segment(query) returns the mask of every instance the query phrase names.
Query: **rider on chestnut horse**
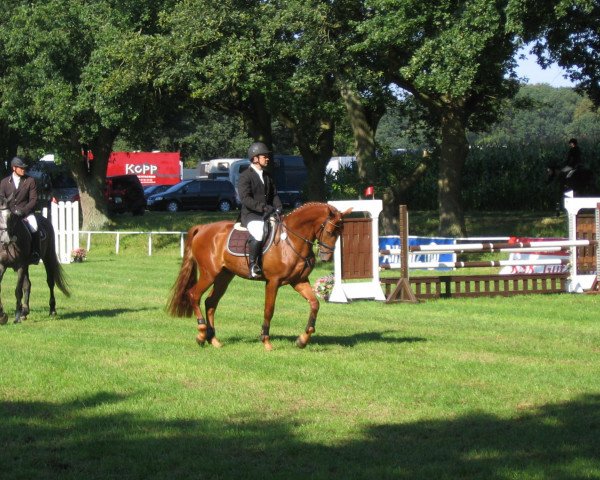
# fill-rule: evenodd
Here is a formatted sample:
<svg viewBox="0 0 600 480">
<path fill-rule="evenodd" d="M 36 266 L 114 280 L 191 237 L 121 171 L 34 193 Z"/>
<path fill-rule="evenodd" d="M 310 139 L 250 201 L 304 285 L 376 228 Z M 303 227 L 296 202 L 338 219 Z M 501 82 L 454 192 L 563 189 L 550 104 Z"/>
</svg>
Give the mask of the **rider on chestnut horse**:
<svg viewBox="0 0 600 480">
<path fill-rule="evenodd" d="M 281 212 L 282 204 L 278 195 L 274 180 L 265 169 L 269 163 L 271 152 L 265 144 L 260 142 L 255 142 L 249 147 L 248 156 L 251 162 L 250 167 L 241 174 L 238 183 L 238 191 L 242 205 L 241 210 L 241 224 L 248 229 L 250 236 L 248 241 L 249 245 L 249 278 L 258 278 L 262 276 L 261 256 L 263 244 L 265 237 L 265 220 L 275 211 Z"/>
</svg>

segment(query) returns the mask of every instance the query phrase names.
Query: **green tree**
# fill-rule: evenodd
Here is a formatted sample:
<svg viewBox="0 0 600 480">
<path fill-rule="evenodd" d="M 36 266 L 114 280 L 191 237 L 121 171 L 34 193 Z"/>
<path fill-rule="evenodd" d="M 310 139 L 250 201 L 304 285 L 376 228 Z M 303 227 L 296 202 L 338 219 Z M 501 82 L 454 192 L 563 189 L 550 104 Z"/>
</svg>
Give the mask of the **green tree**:
<svg viewBox="0 0 600 480">
<path fill-rule="evenodd" d="M 548 85 L 522 85 L 514 99 L 510 99 L 505 102 L 498 121 L 490 126 L 487 130 L 469 135 L 473 143 L 479 145 L 490 145 L 527 144 L 539 142 L 565 142 L 569 137 L 580 136 L 582 132 L 580 126 L 574 131 L 571 126 L 574 119 L 575 110 L 584 99 L 571 88 L 554 88 Z M 581 111 L 582 116 L 585 109 Z"/>
<path fill-rule="evenodd" d="M 526 23 L 527 28 L 523 29 L 525 41 L 534 41 L 533 52 L 537 54 L 539 62 L 543 67 L 555 62 L 566 69 L 571 79 L 577 83 L 577 91 L 586 92 L 595 105 L 600 105 L 600 59 L 597 52 L 600 48 L 600 2 L 596 0 L 557 0 L 541 3 L 527 12 Z"/>
<path fill-rule="evenodd" d="M 325 168 L 333 150 L 335 134 L 335 119 L 340 115 L 337 100 L 338 93 L 333 84 L 331 63 L 335 57 L 325 34 L 328 28 L 326 5 L 320 2 L 280 1 L 253 1 L 247 2 L 203 0 L 192 0 L 180 3 L 166 19 L 165 24 L 170 32 L 163 40 L 162 80 L 166 88 L 187 92 L 191 99 L 196 100 L 203 106 L 243 118 L 250 137 L 274 146 L 272 126 L 276 120 L 293 132 L 294 143 L 303 157 L 309 172 L 308 194 L 310 199 L 321 200 L 325 198 L 324 178 Z"/>
<path fill-rule="evenodd" d="M 0 118 L 20 135 L 21 145 L 55 152 L 71 167 L 80 188 L 84 228 L 100 227 L 108 221 L 103 193 L 107 161 L 116 135 L 142 129 L 159 117 L 167 107 L 163 97 L 152 87 L 153 72 L 149 69 L 152 53 L 147 47 L 146 36 L 156 33 L 156 23 L 160 9 L 168 8 L 169 2 L 136 0 L 124 3 L 107 1 L 81 2 L 72 0 L 17 2 L 4 11 L 4 27 L 0 33 L 0 46 L 6 67 L 2 75 L 0 87 Z M 82 145 L 91 148 L 95 156 L 92 171 L 87 171 L 81 156 Z"/>
<path fill-rule="evenodd" d="M 385 59 L 387 67 L 382 73 L 390 81 L 409 92 L 428 109 L 438 128 L 440 141 L 439 156 L 438 203 L 440 214 L 440 233 L 447 235 L 466 235 L 461 194 L 462 171 L 469 149 L 466 133 L 468 128 L 476 130 L 490 123 L 496 116 L 502 100 L 516 93 L 516 82 L 505 78 L 514 68 L 514 56 L 519 44 L 510 15 L 514 2 L 491 2 L 484 0 L 465 0 L 457 2 L 406 1 L 402 2 L 388 2 L 384 0 L 372 0 L 365 2 L 369 9 L 368 18 L 357 26 L 362 38 L 359 49 Z"/>
</svg>

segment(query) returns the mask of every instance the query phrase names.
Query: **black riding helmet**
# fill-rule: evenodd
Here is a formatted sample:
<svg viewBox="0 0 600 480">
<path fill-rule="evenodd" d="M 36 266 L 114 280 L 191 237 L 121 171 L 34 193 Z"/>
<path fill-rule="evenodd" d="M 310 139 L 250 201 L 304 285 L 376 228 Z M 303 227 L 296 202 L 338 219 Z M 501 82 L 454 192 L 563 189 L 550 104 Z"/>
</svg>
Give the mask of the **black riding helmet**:
<svg viewBox="0 0 600 480">
<path fill-rule="evenodd" d="M 18 167 L 26 169 L 28 166 L 21 158 L 17 157 L 13 157 L 13 158 L 11 161 L 11 167 Z"/>
<path fill-rule="evenodd" d="M 249 147 L 248 152 L 248 157 L 251 161 L 253 157 L 260 155 L 269 155 L 272 153 L 269 149 L 264 143 L 260 142 L 255 142 Z"/>
</svg>

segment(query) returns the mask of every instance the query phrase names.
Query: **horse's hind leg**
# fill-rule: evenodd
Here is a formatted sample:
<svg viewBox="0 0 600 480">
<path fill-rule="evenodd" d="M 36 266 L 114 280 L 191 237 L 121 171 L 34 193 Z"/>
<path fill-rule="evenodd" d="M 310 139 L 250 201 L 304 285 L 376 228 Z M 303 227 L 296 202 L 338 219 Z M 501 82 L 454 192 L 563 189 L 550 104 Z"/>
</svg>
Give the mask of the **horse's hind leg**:
<svg viewBox="0 0 600 480">
<path fill-rule="evenodd" d="M 206 316 L 209 324 L 206 328 L 206 340 L 215 347 L 221 347 L 222 345 L 216 337 L 215 323 L 214 319 L 216 310 L 219 302 L 234 276 L 234 274 L 226 270 L 223 270 L 218 274 L 213 283 L 213 288 L 205 301 L 205 306 Z"/>
<path fill-rule="evenodd" d="M 200 308 L 200 301 L 203 294 L 214 282 L 214 276 L 203 270 L 202 269 L 198 280 L 194 286 L 188 290 L 187 294 L 189 297 L 192 307 L 197 319 L 199 333 L 196 338 L 198 344 L 203 345 L 207 339 L 207 324 Z"/>
<path fill-rule="evenodd" d="M 56 301 L 54 293 L 55 281 L 53 275 L 49 272 L 49 268 L 46 262 L 44 262 L 46 269 L 46 276 L 47 284 L 49 288 L 50 292 L 49 303 L 49 316 L 56 316 Z"/>
<path fill-rule="evenodd" d="M 4 310 L 0 295 L 0 325 L 5 325 L 8 321 L 8 316 Z M 0 264 L 0 292 L 1 294 L 1 284 L 5 271 L 6 271 L 4 266 Z"/>
<path fill-rule="evenodd" d="M 316 320 L 319 309 L 319 302 L 314 293 L 313 290 L 308 281 L 293 285 L 293 288 L 309 302 L 310 308 L 310 312 L 308 322 L 304 333 L 299 336 L 296 341 L 296 345 L 300 348 L 304 348 L 309 343 L 311 336 L 315 331 Z"/>
</svg>

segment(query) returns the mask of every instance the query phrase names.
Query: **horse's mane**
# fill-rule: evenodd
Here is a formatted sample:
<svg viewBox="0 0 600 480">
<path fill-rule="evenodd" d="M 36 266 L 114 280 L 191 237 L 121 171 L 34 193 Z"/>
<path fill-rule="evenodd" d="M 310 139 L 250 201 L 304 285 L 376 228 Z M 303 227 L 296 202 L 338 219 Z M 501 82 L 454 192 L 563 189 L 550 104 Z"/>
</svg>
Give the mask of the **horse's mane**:
<svg viewBox="0 0 600 480">
<path fill-rule="evenodd" d="M 327 207 L 330 209 L 335 208 L 330 205 L 325 203 L 319 202 L 307 202 L 296 208 L 287 214 L 286 217 L 296 215 L 294 214 L 300 213 L 304 210 L 309 208 L 318 207 L 323 207 L 323 206 Z"/>
</svg>

